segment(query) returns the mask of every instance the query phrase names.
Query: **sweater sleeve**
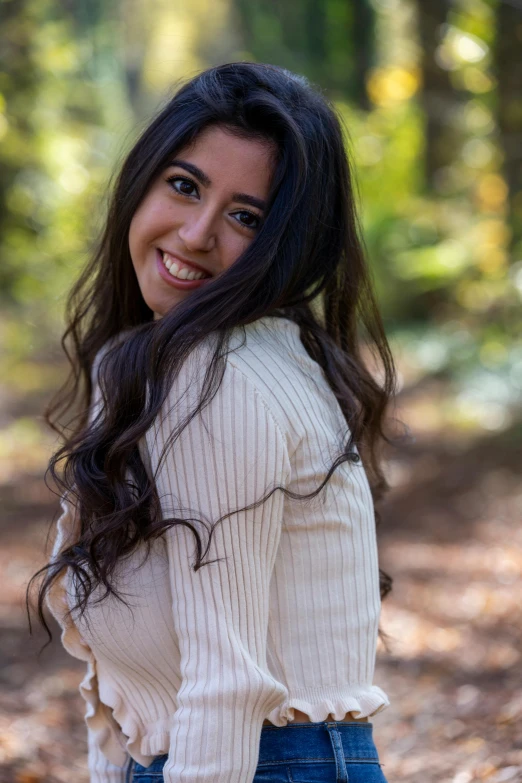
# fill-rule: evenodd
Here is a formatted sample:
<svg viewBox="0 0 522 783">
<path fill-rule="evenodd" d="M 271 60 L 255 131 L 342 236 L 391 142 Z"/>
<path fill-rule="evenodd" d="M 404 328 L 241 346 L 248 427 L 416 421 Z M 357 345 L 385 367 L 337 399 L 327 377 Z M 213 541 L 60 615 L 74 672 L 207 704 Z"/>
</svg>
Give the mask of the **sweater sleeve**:
<svg viewBox="0 0 522 783">
<path fill-rule="evenodd" d="M 270 582 L 281 534 L 284 494 L 276 489 L 262 505 L 227 517 L 214 527 L 210 548 L 202 559 L 215 561 L 195 571 L 192 566 L 197 554 L 195 537 L 186 524 L 173 527 L 165 533 L 169 561 L 173 619 L 180 647 L 182 680 L 170 734 L 170 747 L 162 775 L 167 783 L 252 783 L 257 765 L 262 724 L 267 714 L 285 699 L 286 689 L 269 673 L 266 658 Z M 172 431 L 194 406 L 194 398 L 189 406 L 177 381 L 168 401 L 168 410 L 152 429 L 149 451 L 164 516 L 176 516 L 187 520 L 202 519 L 203 525 L 194 522 L 202 538 L 203 552 L 208 541 L 208 527 L 225 514 L 258 501 L 278 485 L 285 486 L 289 479 L 290 464 L 285 437 L 251 381 L 238 369 L 229 364 L 217 393 L 167 450 L 161 463 L 159 457 Z"/>
</svg>

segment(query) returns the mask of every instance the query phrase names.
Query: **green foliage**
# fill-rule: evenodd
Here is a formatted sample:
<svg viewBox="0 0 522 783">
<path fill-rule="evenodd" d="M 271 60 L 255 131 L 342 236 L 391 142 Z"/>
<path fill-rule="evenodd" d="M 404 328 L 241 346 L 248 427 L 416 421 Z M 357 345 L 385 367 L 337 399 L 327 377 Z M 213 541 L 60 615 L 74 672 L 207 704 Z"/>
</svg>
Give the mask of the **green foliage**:
<svg viewBox="0 0 522 783">
<path fill-rule="evenodd" d="M 87 30 L 77 31 L 73 18 L 67 18 L 55 2 L 38 0 L 9 3 L 4 11 L 3 32 L 6 42 L 0 97 L 2 144 L 0 152 L 1 254 L 0 277 L 5 314 L 33 327 L 33 350 L 46 346 L 49 331 L 56 333 L 61 327 L 63 299 L 96 234 L 97 208 L 116 145 L 114 137 L 106 126 L 101 87 L 89 74 L 93 53 Z"/>
<path fill-rule="evenodd" d="M 273 62 L 306 74 L 334 99 L 343 119 L 356 182 L 364 236 L 380 302 L 389 330 L 410 346 L 412 355 L 440 357 L 427 372 L 447 367 L 456 377 L 459 367 L 504 367 L 508 377 L 515 377 L 520 360 L 522 265 L 509 217 L 520 197 L 510 193 L 502 168 L 503 151 L 499 145 L 496 112 L 498 93 L 494 64 L 496 6 L 479 0 L 461 0 L 452 6 L 435 55 L 461 99 L 454 114 L 450 163 L 437 170 L 433 187 L 427 186 L 423 162 L 430 146 L 422 103 L 423 77 L 414 9 L 423 14 L 424 5 L 407 0 L 354 4 L 333 0 L 281 1 L 275 5 L 267 0 L 194 0 L 189 6 L 162 0 L 61 5 L 57 0 L 10 0 L 2 5 L 3 61 L 0 76 L 0 278 L 3 314 L 0 325 L 4 369 L 31 365 L 32 358 L 56 345 L 62 326 L 64 295 L 91 251 L 103 218 L 107 183 L 117 161 L 148 116 L 164 100 L 177 80 L 208 64 L 239 59 Z M 467 335 L 462 344 L 450 334 Z M 427 348 L 416 350 L 417 337 Z"/>
</svg>

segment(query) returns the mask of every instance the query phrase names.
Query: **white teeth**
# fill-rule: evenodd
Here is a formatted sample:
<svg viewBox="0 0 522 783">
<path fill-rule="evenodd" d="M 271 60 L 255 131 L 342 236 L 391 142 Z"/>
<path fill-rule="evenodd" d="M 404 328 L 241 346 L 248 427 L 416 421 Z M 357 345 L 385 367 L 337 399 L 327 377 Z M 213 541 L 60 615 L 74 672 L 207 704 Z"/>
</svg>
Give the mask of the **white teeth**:
<svg viewBox="0 0 522 783">
<path fill-rule="evenodd" d="M 188 266 L 182 265 L 173 260 L 165 253 L 163 253 L 163 262 L 169 271 L 171 275 L 179 279 L 193 280 L 200 279 L 207 276 L 205 273 L 196 271 L 188 268 Z"/>
</svg>

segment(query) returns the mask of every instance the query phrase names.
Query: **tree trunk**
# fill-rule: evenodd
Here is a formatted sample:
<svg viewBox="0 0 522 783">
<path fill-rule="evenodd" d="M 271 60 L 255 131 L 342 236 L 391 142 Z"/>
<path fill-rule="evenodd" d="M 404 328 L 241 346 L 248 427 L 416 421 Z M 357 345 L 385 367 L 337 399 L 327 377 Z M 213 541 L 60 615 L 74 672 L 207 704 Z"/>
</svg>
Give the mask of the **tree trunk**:
<svg viewBox="0 0 522 783">
<path fill-rule="evenodd" d="M 373 63 L 373 56 L 375 44 L 374 34 L 375 30 L 375 13 L 367 0 L 361 0 L 353 5 L 353 17 L 352 32 L 354 69 L 353 88 L 353 97 L 358 106 L 365 111 L 370 111 L 371 105 L 366 86 L 368 73 Z"/>
<path fill-rule="evenodd" d="M 519 8 L 506 2 L 497 2 L 497 23 L 494 67 L 497 80 L 497 122 L 500 133 L 500 141 L 504 156 L 503 168 L 509 191 L 509 220 L 512 231 L 511 247 L 513 252 L 522 251 L 522 1 Z"/>
<path fill-rule="evenodd" d="M 437 173 L 442 168 L 451 164 L 461 142 L 461 134 L 458 128 L 458 117 L 461 106 L 461 101 L 451 83 L 449 72 L 438 64 L 436 58 L 436 51 L 441 39 L 441 26 L 446 23 L 449 4 L 446 0 L 418 0 L 417 6 L 418 10 L 419 32 L 422 48 L 421 62 L 423 87 L 420 97 L 426 120 L 425 131 L 426 142 L 424 163 L 425 171 L 425 184 L 428 189 L 437 188 Z"/>
</svg>

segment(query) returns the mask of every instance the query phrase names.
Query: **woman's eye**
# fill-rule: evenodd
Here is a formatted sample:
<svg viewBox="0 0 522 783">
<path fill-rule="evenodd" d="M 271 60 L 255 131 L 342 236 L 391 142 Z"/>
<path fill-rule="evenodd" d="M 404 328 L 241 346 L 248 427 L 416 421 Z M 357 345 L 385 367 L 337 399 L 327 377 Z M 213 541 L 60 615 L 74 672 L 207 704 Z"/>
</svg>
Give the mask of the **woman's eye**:
<svg viewBox="0 0 522 783">
<path fill-rule="evenodd" d="M 256 215 L 250 212 L 246 211 L 240 211 L 242 212 L 233 213 L 239 217 L 242 217 L 243 219 L 238 221 L 242 225 L 248 228 L 254 229 L 258 228 L 260 222 L 260 218 Z"/>
<path fill-rule="evenodd" d="M 172 176 L 165 181 L 172 187 L 175 192 L 188 197 L 196 195 L 198 191 L 196 183 L 186 177 L 178 176 Z M 245 210 L 233 214 L 239 223 L 246 228 L 255 230 L 259 227 L 261 220 L 260 216 Z"/>
<path fill-rule="evenodd" d="M 175 191 L 183 195 L 189 196 L 194 195 L 194 189 L 197 193 L 197 188 L 196 184 L 189 179 L 182 177 L 177 176 L 168 178 L 167 181 Z"/>
</svg>

